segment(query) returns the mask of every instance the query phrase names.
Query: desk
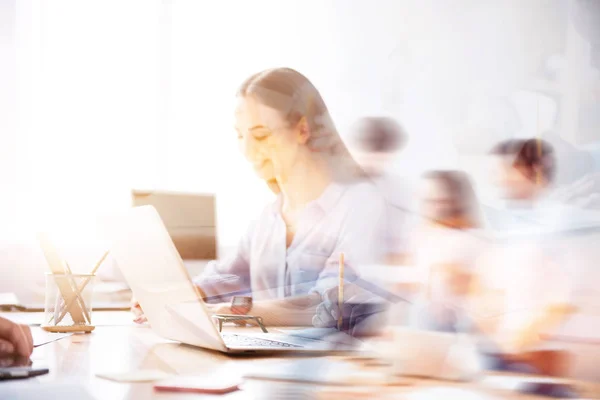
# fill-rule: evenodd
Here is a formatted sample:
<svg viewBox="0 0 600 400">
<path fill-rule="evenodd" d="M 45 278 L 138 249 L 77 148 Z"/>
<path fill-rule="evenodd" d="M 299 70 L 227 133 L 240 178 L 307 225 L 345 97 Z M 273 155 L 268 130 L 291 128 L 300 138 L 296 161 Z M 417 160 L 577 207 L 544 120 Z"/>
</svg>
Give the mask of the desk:
<svg viewBox="0 0 600 400">
<path fill-rule="evenodd" d="M 173 374 L 209 374 L 221 367 L 231 368 L 237 372 L 250 369 L 258 362 L 268 362 L 268 358 L 254 356 L 234 357 L 215 352 L 178 344 L 161 338 L 146 326 L 126 325 L 98 326 L 93 333 L 86 335 L 75 335 L 34 349 L 32 359 L 45 361 L 51 370 L 50 374 L 29 380 L 0 382 L 0 399 L 3 388 L 14 387 L 38 386 L 42 392 L 47 385 L 55 383 L 81 384 L 96 400 L 155 399 L 167 399 L 213 398 L 188 394 L 164 393 L 154 393 L 151 383 L 119 383 L 101 379 L 96 377 L 96 373 L 115 372 L 123 372 L 141 369 L 156 369 Z M 458 388 L 469 391 L 468 398 L 496 399 L 507 398 L 525 399 L 530 398 L 540 398 L 505 392 L 500 392 L 484 387 L 477 383 L 454 383 L 431 380 L 415 380 L 408 386 L 400 386 L 392 389 L 396 392 L 408 394 L 422 391 L 426 388 Z M 281 398 L 284 393 L 289 395 L 312 394 L 314 389 L 307 385 L 287 384 L 255 381 L 243 390 L 214 398 L 229 399 L 268 399 Z M 600 388 L 595 384 L 587 384 L 583 386 L 587 397 L 600 399 Z M 321 393 L 317 398 L 334 398 Z M 376 391 L 382 394 L 390 389 Z M 125 320 L 127 316 L 121 315 L 120 320 Z M 18 317 L 19 313 L 14 313 L 13 317 Z M 228 329 L 247 329 L 232 327 Z M 301 396 L 289 398 L 306 398 Z M 11 318 L 10 314 L 2 314 Z"/>
</svg>

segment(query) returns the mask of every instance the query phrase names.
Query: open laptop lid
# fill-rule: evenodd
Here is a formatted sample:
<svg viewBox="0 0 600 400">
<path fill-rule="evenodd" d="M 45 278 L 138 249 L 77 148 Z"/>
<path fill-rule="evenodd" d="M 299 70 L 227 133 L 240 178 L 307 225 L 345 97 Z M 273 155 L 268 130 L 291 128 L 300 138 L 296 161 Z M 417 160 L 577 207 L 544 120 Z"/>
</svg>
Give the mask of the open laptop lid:
<svg viewBox="0 0 600 400">
<path fill-rule="evenodd" d="M 218 332 L 171 239 L 164 224 L 153 206 L 144 206 L 134 208 L 110 221 L 106 229 L 107 238 L 111 244 L 110 254 L 112 255 L 154 330 L 163 337 L 196 346 L 222 351 L 227 350 L 222 338 Z"/>
</svg>

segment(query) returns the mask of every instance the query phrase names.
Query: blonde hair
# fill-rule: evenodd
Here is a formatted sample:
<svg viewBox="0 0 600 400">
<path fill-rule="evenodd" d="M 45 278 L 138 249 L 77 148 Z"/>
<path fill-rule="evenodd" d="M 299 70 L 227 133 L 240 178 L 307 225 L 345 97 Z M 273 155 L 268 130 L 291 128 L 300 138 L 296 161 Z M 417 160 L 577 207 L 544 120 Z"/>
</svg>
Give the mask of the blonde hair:
<svg viewBox="0 0 600 400">
<path fill-rule="evenodd" d="M 259 72 L 251 76 L 243 82 L 238 91 L 237 95 L 241 97 L 249 97 L 268 107 L 278 110 L 292 127 L 305 118 L 310 131 L 310 137 L 307 142 L 309 149 L 325 160 L 334 181 L 348 183 L 367 177 L 350 154 L 337 131 L 327 108 L 320 94 L 316 88 L 305 76 L 290 68 L 275 68 Z M 280 190 L 276 180 L 266 182 L 273 192 L 278 194 Z"/>
</svg>

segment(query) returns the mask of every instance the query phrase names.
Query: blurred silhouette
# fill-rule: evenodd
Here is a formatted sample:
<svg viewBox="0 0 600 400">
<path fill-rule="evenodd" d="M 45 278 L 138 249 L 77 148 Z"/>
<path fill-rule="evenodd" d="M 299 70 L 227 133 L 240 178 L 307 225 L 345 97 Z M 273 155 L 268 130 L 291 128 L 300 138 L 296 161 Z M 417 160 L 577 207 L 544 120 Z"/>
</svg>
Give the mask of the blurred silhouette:
<svg viewBox="0 0 600 400">
<path fill-rule="evenodd" d="M 423 178 L 424 182 L 424 188 L 421 200 L 421 207 L 423 216 L 430 221 L 450 228 L 459 229 L 476 229 L 481 227 L 481 218 L 474 189 L 467 174 L 461 171 L 432 171 L 425 174 Z"/>
<path fill-rule="evenodd" d="M 491 154 L 497 156 L 496 175 L 495 182 L 501 190 L 501 195 L 506 199 L 531 203 L 536 201 L 552 183 L 556 172 L 556 166 L 554 150 L 548 143 L 540 139 L 530 139 L 526 140 L 514 139 L 501 142 L 492 149 Z"/>
<path fill-rule="evenodd" d="M 557 365 L 547 365 L 550 361 L 559 359 L 555 354 L 543 353 L 544 345 L 543 334 L 548 334 L 556 330 L 574 310 L 571 301 L 573 279 L 567 258 L 568 252 L 561 231 L 563 209 L 548 198 L 556 175 L 557 166 L 554 149 L 548 142 L 538 139 L 502 141 L 491 150 L 495 165 L 493 181 L 499 189 L 499 194 L 505 202 L 503 207 L 486 209 L 488 223 L 496 239 L 494 247 L 486 257 L 485 272 L 486 290 L 498 292 L 502 299 L 493 317 L 478 320 L 477 327 L 488 334 L 495 344 L 488 347 L 490 367 L 528 372 L 529 367 L 543 373 L 555 369 Z"/>
<path fill-rule="evenodd" d="M 476 267 L 480 254 L 485 250 L 487 243 L 486 238 L 480 234 L 481 223 L 479 209 L 474 191 L 467 173 L 460 171 L 430 171 L 423 176 L 421 199 L 422 220 L 417 230 L 412 245 L 414 262 L 419 271 L 421 285 L 418 295 L 417 306 L 413 307 L 411 323 L 417 327 L 442 331 L 456 332 L 467 328 L 461 327 L 467 312 L 465 308 L 470 300 L 469 296 L 477 284 Z"/>
<path fill-rule="evenodd" d="M 528 230 L 537 230 L 544 226 L 554 224 L 557 219 L 556 209 L 549 202 L 549 195 L 552 189 L 556 172 L 556 160 L 553 147 L 545 141 L 538 139 L 511 139 L 498 144 L 491 149 L 492 173 L 491 180 L 497 192 L 496 199 L 483 207 L 484 215 L 488 227 L 495 233 Z"/>
<path fill-rule="evenodd" d="M 414 221 L 414 202 L 412 198 L 412 191 L 407 180 L 399 176 L 393 172 L 394 162 L 405 145 L 408 139 L 407 134 L 396 120 L 386 117 L 366 117 L 357 121 L 353 126 L 350 137 L 351 147 L 356 160 L 381 192 L 387 202 L 388 227 L 389 227 L 386 240 L 387 254 L 387 262 L 394 264 L 400 264 L 404 262 L 408 247 L 409 237 Z"/>
<path fill-rule="evenodd" d="M 354 126 L 351 135 L 352 148 L 354 149 L 353 153 L 357 161 L 368 175 L 372 177 L 380 177 L 390 173 L 389 169 L 395 158 L 398 152 L 402 150 L 408 139 L 407 135 L 398 122 L 391 118 L 385 117 L 366 117 L 357 121 Z"/>
</svg>

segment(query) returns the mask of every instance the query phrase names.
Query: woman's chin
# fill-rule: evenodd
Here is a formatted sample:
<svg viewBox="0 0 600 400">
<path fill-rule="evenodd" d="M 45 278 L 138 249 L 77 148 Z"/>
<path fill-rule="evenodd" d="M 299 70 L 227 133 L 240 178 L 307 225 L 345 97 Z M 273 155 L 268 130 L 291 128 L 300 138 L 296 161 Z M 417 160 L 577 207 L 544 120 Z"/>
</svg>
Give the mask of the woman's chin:
<svg viewBox="0 0 600 400">
<path fill-rule="evenodd" d="M 271 168 L 265 167 L 261 167 L 263 168 L 256 168 L 255 171 L 256 175 L 261 179 L 266 181 L 275 180 L 276 178 Z"/>
<path fill-rule="evenodd" d="M 262 180 L 267 181 L 275 181 L 276 179 L 274 175 L 270 173 L 266 173 L 265 171 L 257 171 L 259 170 L 255 171 L 257 176 Z"/>
</svg>

